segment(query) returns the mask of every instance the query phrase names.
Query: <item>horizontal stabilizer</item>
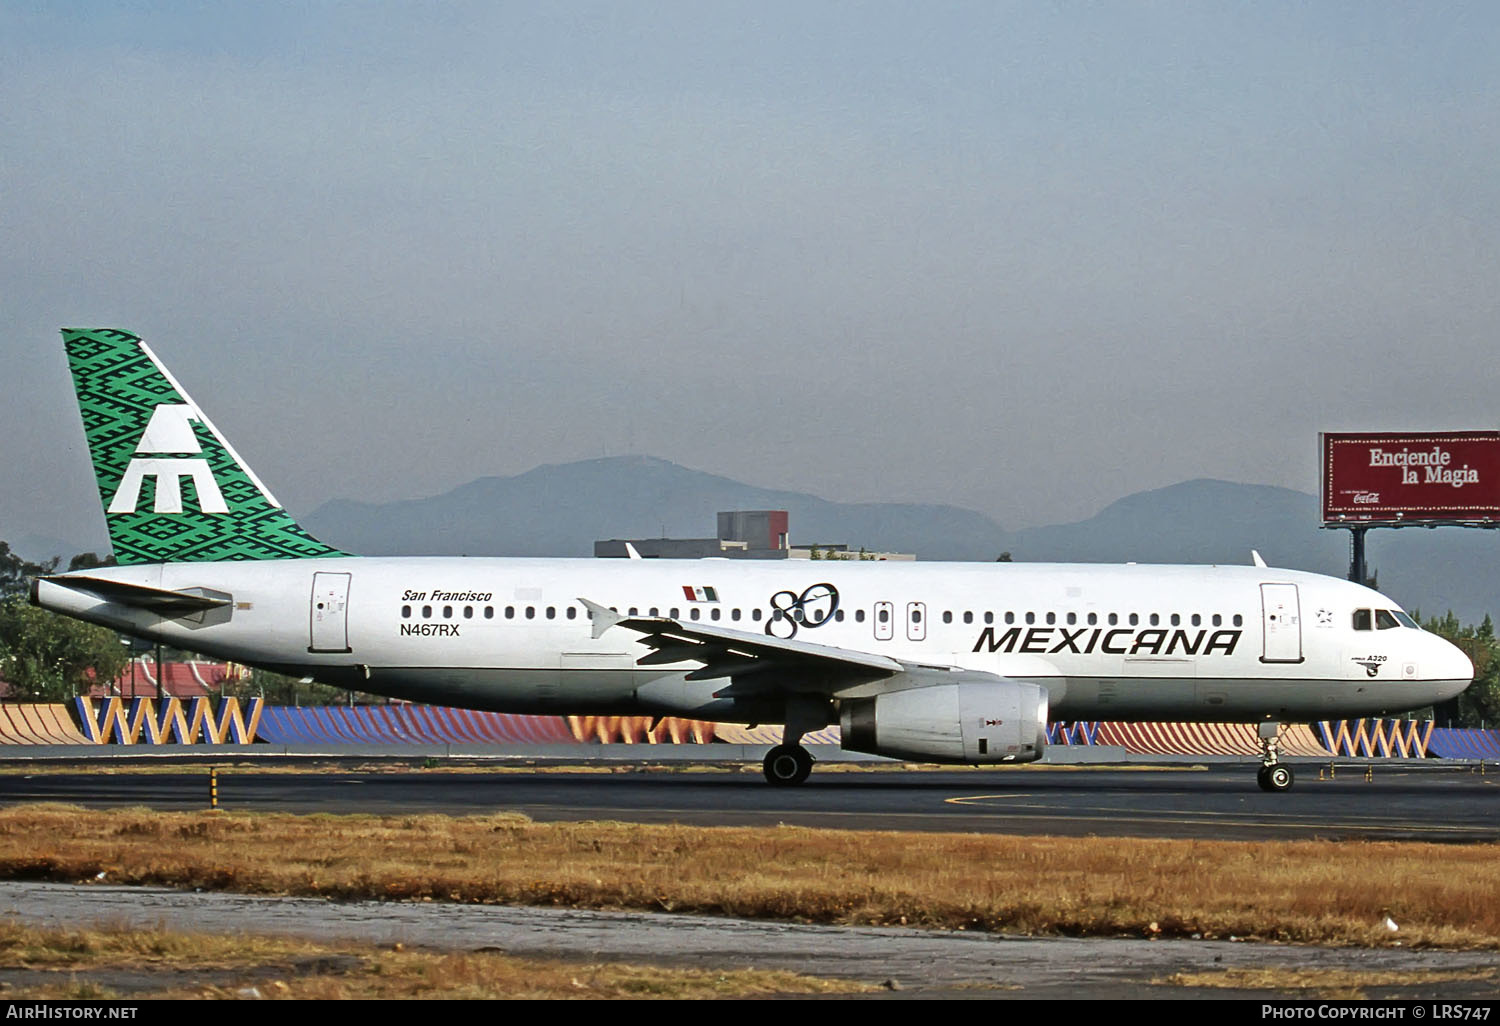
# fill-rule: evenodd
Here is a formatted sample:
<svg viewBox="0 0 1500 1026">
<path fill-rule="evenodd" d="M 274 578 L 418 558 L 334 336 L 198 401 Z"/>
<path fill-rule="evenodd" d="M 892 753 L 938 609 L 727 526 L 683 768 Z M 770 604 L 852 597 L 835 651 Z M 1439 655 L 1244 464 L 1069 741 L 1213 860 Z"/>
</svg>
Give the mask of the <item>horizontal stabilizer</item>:
<svg viewBox="0 0 1500 1026">
<path fill-rule="evenodd" d="M 41 578 L 49 583 L 94 595 L 104 600 L 153 612 L 166 617 L 177 618 L 230 605 L 233 597 L 221 593 L 209 594 L 162 589 L 149 586 L 93 577 L 68 575 L 56 575 Z"/>
</svg>

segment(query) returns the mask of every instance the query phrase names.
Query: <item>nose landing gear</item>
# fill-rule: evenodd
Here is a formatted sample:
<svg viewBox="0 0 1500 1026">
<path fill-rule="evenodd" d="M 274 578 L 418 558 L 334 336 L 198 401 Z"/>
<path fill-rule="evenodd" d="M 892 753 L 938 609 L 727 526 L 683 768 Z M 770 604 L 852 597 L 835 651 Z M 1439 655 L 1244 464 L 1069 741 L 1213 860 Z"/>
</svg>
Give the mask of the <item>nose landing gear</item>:
<svg viewBox="0 0 1500 1026">
<path fill-rule="evenodd" d="M 1283 792 L 1290 789 L 1294 782 L 1294 774 L 1291 767 L 1279 761 L 1279 722 L 1262 722 L 1258 729 L 1260 741 L 1262 765 L 1257 772 L 1257 783 L 1262 790 L 1269 792 Z"/>
</svg>

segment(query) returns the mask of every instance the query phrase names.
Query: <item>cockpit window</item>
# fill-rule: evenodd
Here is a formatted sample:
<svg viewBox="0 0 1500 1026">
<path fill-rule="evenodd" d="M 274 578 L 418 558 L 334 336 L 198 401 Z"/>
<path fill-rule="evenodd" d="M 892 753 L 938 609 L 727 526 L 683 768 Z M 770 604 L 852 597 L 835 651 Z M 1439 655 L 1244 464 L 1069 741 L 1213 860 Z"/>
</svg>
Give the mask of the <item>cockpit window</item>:
<svg viewBox="0 0 1500 1026">
<path fill-rule="evenodd" d="M 1368 631 L 1372 629 L 1371 616 L 1371 610 L 1367 609 L 1356 609 L 1353 614 L 1353 628 L 1357 631 Z"/>
<path fill-rule="evenodd" d="M 1399 610 L 1391 610 L 1392 614 L 1402 626 L 1414 629 L 1420 629 L 1419 625 L 1415 622 L 1413 618 Z"/>
<path fill-rule="evenodd" d="M 1377 629 L 1382 630 L 1391 629 L 1399 627 L 1400 625 L 1390 610 L 1381 609 L 1375 611 L 1375 619 Z"/>
</svg>

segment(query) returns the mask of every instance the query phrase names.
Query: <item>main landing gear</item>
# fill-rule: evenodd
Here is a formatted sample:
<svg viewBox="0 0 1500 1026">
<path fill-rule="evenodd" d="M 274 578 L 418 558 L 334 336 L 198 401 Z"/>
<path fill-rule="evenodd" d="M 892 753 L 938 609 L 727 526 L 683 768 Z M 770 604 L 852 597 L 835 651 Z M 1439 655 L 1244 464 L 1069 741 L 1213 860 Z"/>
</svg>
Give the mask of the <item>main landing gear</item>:
<svg viewBox="0 0 1500 1026">
<path fill-rule="evenodd" d="M 763 769 L 766 780 L 774 786 L 792 786 L 801 784 L 806 781 L 812 770 L 813 760 L 807 749 L 798 744 L 782 744 L 770 749 L 763 762 Z"/>
<path fill-rule="evenodd" d="M 830 722 L 831 706 L 827 699 L 807 696 L 793 696 L 786 701 L 785 725 L 781 744 L 771 749 L 763 761 L 763 771 L 767 782 L 774 786 L 793 786 L 803 784 L 811 774 L 813 757 L 801 743 L 801 739 L 807 732 L 821 728 Z"/>
<path fill-rule="evenodd" d="M 1291 767 L 1279 761 L 1279 724 L 1274 722 L 1261 722 L 1258 730 L 1260 741 L 1262 764 L 1257 773 L 1257 783 L 1262 790 L 1269 792 L 1283 792 L 1290 789 L 1294 782 L 1294 774 Z"/>
</svg>

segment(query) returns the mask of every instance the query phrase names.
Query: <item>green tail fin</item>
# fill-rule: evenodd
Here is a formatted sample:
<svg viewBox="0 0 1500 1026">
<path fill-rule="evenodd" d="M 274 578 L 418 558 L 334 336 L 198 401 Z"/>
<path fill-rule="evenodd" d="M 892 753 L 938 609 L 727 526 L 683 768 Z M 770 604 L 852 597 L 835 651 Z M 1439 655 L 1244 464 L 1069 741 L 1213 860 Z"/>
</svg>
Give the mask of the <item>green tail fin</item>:
<svg viewBox="0 0 1500 1026">
<path fill-rule="evenodd" d="M 202 413 L 138 336 L 114 329 L 66 330 L 62 332 L 116 559 L 121 564 L 299 558 L 348 555 L 317 541 L 294 521 Z"/>
</svg>

